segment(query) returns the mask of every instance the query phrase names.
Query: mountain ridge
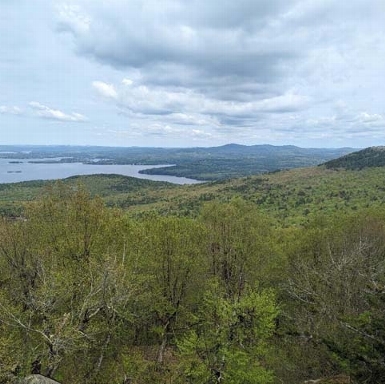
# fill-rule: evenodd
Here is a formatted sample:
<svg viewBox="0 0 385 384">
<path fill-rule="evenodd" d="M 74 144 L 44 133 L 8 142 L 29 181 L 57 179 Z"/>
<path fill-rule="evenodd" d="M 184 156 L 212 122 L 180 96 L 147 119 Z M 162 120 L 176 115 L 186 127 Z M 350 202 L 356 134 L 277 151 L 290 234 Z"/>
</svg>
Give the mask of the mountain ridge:
<svg viewBox="0 0 385 384">
<path fill-rule="evenodd" d="M 69 146 L 0 146 L 0 158 L 46 159 L 55 158 L 57 162 L 66 163 L 82 162 L 82 163 L 103 165 L 110 164 L 119 165 L 130 164 L 153 165 L 174 165 L 161 168 L 149 169 L 141 173 L 186 177 L 203 181 L 225 179 L 280 170 L 317 165 L 354 151 L 354 148 L 302 148 L 291 145 L 275 146 L 270 144 L 244 145 L 232 143 L 216 147 L 166 148 L 116 147 Z"/>
</svg>

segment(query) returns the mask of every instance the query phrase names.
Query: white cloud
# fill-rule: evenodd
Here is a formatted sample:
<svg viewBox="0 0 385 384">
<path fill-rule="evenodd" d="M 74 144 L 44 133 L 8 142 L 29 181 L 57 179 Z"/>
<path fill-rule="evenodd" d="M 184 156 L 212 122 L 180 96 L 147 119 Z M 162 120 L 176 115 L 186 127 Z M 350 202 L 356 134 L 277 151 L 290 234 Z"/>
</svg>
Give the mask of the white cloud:
<svg viewBox="0 0 385 384">
<path fill-rule="evenodd" d="M 0 106 L 0 113 L 3 114 L 21 115 L 23 112 L 24 111 L 20 108 L 16 106 Z"/>
<path fill-rule="evenodd" d="M 123 84 L 127 86 L 131 86 L 133 83 L 134 82 L 130 79 L 126 78 L 125 77 L 122 81 Z"/>
<path fill-rule="evenodd" d="M 190 126 L 208 126 L 215 127 L 220 125 L 220 124 L 217 118 L 198 113 L 173 113 L 162 118 L 167 122 L 171 122 L 174 124 Z"/>
<path fill-rule="evenodd" d="M 212 138 L 213 134 L 203 129 L 190 129 L 170 124 L 165 124 L 156 122 L 150 124 L 144 129 L 142 129 L 142 134 L 145 136 L 149 136 L 162 137 L 166 136 L 172 138 L 179 138 L 182 136 L 187 139 L 195 141 L 195 140 L 208 139 Z"/>
<path fill-rule="evenodd" d="M 359 121 L 363 122 L 364 123 L 373 123 L 380 122 L 384 123 L 385 121 L 384 117 L 382 115 L 378 114 L 372 114 L 365 112 L 361 112 L 358 117 Z"/>
<path fill-rule="evenodd" d="M 118 95 L 116 91 L 114 86 L 112 84 L 108 84 L 104 82 L 100 81 L 95 81 L 91 84 L 97 92 L 102 96 L 108 98 L 117 99 Z"/>
<path fill-rule="evenodd" d="M 58 29 L 62 31 L 74 31 L 77 33 L 85 33 L 89 30 L 91 19 L 84 13 L 79 5 L 75 4 L 59 4 L 56 9 L 57 9 L 58 21 Z"/>
<path fill-rule="evenodd" d="M 195 138 L 211 138 L 213 135 L 210 133 L 206 132 L 202 130 L 193 129 L 191 132 L 192 136 Z"/>
<path fill-rule="evenodd" d="M 34 115 L 38 117 L 55 120 L 61 121 L 74 122 L 83 122 L 88 121 L 86 117 L 78 113 L 67 114 L 59 110 L 52 109 L 35 101 L 33 101 L 28 104 L 34 111 Z"/>
<path fill-rule="evenodd" d="M 237 118 L 256 116 L 262 113 L 283 113 L 305 109 L 309 101 L 307 97 L 296 94 L 292 91 L 279 96 L 260 99 L 255 101 L 229 100 L 223 100 L 216 98 L 184 88 L 171 88 L 155 86 L 138 85 L 138 86 L 123 87 L 116 89 L 113 85 L 100 82 L 93 83 L 95 89 L 106 97 L 116 99 L 117 107 L 127 109 L 135 114 L 153 115 L 166 116 L 171 115 L 182 124 L 196 124 L 200 125 L 214 123 L 217 115 L 231 116 Z"/>
</svg>

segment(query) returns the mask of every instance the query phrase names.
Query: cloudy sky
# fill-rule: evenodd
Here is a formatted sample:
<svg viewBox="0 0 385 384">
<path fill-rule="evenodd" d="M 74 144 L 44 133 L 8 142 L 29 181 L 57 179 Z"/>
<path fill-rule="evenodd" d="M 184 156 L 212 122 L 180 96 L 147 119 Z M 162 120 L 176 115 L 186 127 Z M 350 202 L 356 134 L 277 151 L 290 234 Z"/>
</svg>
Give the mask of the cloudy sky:
<svg viewBox="0 0 385 384">
<path fill-rule="evenodd" d="M 290 144 L 306 147 L 328 147 L 385 145 L 385 0 L 46 0 L 0 0 L 0 144 L 59 144 L 184 147 L 189 146 L 214 146 L 229 143 L 252 144 Z"/>
</svg>

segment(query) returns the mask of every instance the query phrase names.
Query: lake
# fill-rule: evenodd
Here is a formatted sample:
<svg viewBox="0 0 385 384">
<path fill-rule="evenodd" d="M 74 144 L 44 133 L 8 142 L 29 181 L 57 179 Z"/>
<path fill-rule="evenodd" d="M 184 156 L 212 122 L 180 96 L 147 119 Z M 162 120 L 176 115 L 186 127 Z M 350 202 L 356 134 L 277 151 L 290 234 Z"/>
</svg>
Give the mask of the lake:
<svg viewBox="0 0 385 384">
<path fill-rule="evenodd" d="M 0 158 L 0 183 L 11 183 L 35 180 L 49 180 L 62 179 L 73 176 L 80 175 L 103 174 L 116 174 L 150 180 L 157 181 L 163 181 L 178 184 L 193 184 L 200 183 L 200 181 L 181 177 L 162 175 L 152 175 L 140 174 L 138 171 L 153 168 L 163 167 L 166 165 L 103 165 L 76 163 L 32 163 L 28 161 L 37 161 L 39 159 L 10 159 Z M 46 159 L 49 160 L 56 160 L 54 159 Z"/>
</svg>

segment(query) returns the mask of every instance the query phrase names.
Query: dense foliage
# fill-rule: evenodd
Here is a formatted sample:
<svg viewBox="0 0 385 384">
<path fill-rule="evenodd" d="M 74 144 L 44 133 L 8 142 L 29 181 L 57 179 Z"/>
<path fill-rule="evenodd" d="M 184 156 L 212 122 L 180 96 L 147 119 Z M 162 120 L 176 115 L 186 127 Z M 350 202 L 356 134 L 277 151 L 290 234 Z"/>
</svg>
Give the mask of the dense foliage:
<svg viewBox="0 0 385 384">
<path fill-rule="evenodd" d="M 325 165 L 328 168 L 341 168 L 353 170 L 366 168 L 367 167 L 381 167 L 385 165 L 385 147 L 370 147 L 359 151 L 355 152 L 333 160 L 326 162 Z"/>
<path fill-rule="evenodd" d="M 263 232 L 257 231 L 258 227 L 241 225 L 249 221 L 259 223 L 258 217 L 238 203 L 247 216 L 237 216 L 237 209 L 207 210 L 200 220 L 152 216 L 139 220 L 126 219 L 119 211 L 106 209 L 100 199 L 93 199 L 81 188 L 75 190 L 59 185 L 28 207 L 22 220 L 2 220 L 0 231 L 0 283 L 2 287 L 0 302 L 0 345 L 2 382 L 9 382 L 13 376 L 39 372 L 64 382 L 79 383 L 163 382 L 184 383 L 216 382 L 221 376 L 229 382 L 271 382 L 273 373 L 263 364 L 267 352 L 266 341 L 272 335 L 277 308 L 272 290 L 258 286 L 252 264 L 263 257 L 262 248 L 257 247 L 268 229 L 263 224 Z M 254 368 L 244 371 L 246 364 Z M 254 235 L 261 240 L 253 242 Z"/>
<path fill-rule="evenodd" d="M 193 218 L 160 215 L 150 211 L 140 216 L 129 216 L 118 208 L 107 208 L 101 198 L 93 198 L 82 186 L 61 184 L 49 186 L 41 196 L 28 204 L 20 218 L 4 218 L 0 224 L 0 382 L 7 383 L 16 377 L 39 372 L 64 383 L 277 383 L 299 383 L 309 379 L 333 377 L 348 378 L 351 383 L 385 383 L 384 349 L 385 345 L 384 316 L 385 258 L 385 210 L 359 207 L 351 214 L 340 212 L 314 215 L 300 226 L 291 226 L 263 213 L 255 202 L 237 198 L 227 202 L 215 200 L 204 204 Z"/>
</svg>

